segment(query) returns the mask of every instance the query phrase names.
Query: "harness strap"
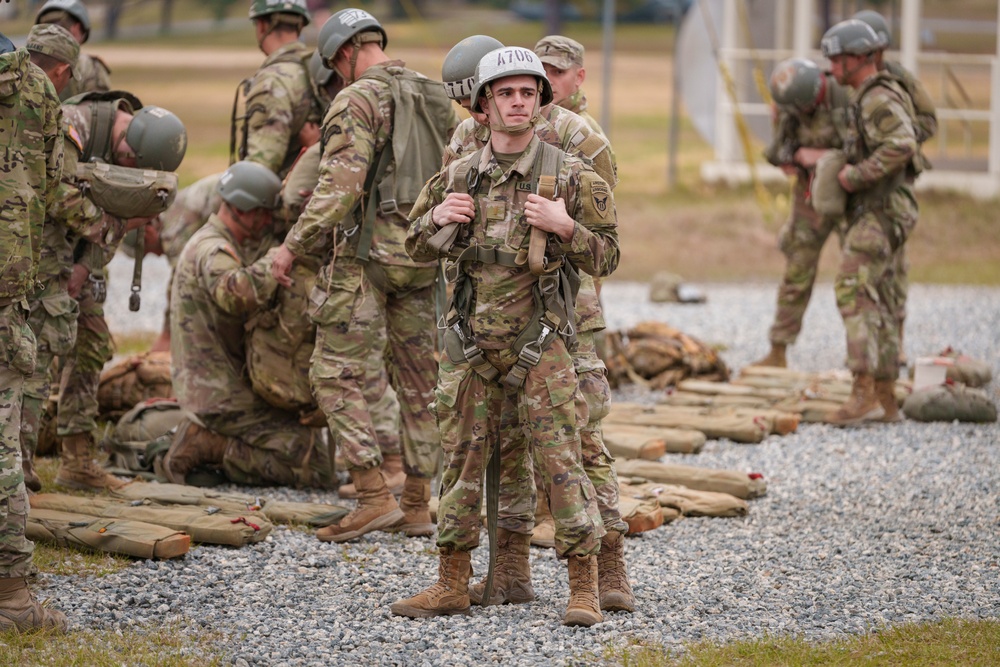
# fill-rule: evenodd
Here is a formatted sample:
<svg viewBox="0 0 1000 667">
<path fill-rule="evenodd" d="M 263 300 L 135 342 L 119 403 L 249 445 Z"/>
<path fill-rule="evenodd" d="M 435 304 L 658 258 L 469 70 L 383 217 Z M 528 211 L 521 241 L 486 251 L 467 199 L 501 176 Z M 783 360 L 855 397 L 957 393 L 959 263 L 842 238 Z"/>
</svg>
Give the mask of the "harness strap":
<svg viewBox="0 0 1000 667">
<path fill-rule="evenodd" d="M 113 124 L 117 109 L 117 102 L 109 101 L 97 101 L 92 104 L 91 121 L 91 130 L 88 143 L 84 150 L 83 161 L 89 161 L 96 156 L 106 163 L 113 163 L 113 155 L 114 148 L 111 144 Z M 96 151 L 97 147 L 101 147 L 101 154 Z"/>
<path fill-rule="evenodd" d="M 359 261 L 368 262 L 374 231 L 376 212 L 380 207 L 381 189 L 376 184 L 380 185 L 385 172 L 393 160 L 392 142 L 388 142 L 376 158 L 374 169 L 369 170 L 365 180 L 363 192 L 354 209 L 355 213 L 350 219 L 354 220 L 355 226 L 344 234 L 351 236 L 360 231 L 355 255 Z M 394 208 L 396 200 L 391 200 Z"/>
<path fill-rule="evenodd" d="M 558 186 L 557 177 L 562 164 L 564 152 L 546 143 L 541 143 L 532 171 L 533 181 L 533 190 L 540 196 L 550 200 L 555 200 L 558 194 Z M 548 233 L 532 225 L 527 255 L 527 261 L 529 269 L 533 275 L 538 276 L 558 270 L 563 262 L 562 257 L 550 263 L 546 258 L 546 253 L 548 242 Z"/>
</svg>

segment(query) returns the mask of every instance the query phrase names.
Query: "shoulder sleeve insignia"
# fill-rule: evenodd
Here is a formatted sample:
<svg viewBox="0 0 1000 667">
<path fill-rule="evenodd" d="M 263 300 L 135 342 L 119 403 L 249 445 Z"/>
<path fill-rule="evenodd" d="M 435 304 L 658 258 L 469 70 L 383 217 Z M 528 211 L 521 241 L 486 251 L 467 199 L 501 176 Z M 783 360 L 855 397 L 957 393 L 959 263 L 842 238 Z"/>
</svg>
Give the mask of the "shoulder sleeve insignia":
<svg viewBox="0 0 1000 667">
<path fill-rule="evenodd" d="M 83 143 L 78 133 L 73 125 L 69 123 L 67 131 L 66 136 L 75 144 L 79 151 L 83 152 Z"/>
</svg>

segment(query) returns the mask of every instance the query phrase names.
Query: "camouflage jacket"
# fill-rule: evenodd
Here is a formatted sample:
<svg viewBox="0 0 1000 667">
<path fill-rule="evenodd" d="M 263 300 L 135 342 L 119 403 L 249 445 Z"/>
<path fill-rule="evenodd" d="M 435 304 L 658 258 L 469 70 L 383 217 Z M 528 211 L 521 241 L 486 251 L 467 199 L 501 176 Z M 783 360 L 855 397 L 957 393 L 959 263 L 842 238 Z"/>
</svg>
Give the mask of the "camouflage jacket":
<svg viewBox="0 0 1000 667">
<path fill-rule="evenodd" d="M 798 148 L 817 148 L 821 149 L 842 148 L 851 131 L 848 125 L 848 110 L 850 99 L 850 90 L 838 84 L 832 74 L 824 72 L 825 92 L 823 99 L 812 112 L 806 113 L 779 107 L 775 120 L 772 140 L 764 152 L 765 158 L 774 166 L 794 165 L 804 172 L 809 172 L 795 162 L 794 155 Z"/>
<path fill-rule="evenodd" d="M 285 242 L 288 249 L 297 256 L 315 254 L 328 243 L 337 225 L 351 224 L 350 215 L 363 194 L 365 180 L 369 170 L 375 168 L 374 159 L 391 139 L 394 104 L 389 86 L 374 78 L 362 78 L 343 89 L 328 109 L 322 131 L 323 150 L 318 183 L 304 211 L 287 235 Z M 430 266 L 434 263 L 415 264 L 404 248 L 407 227 L 406 210 L 392 215 L 376 214 L 370 260 L 385 265 L 410 266 Z M 354 257 L 356 235 L 349 237 L 340 234 L 337 256 Z M 393 60 L 375 66 L 397 75 L 407 72 L 417 76 L 421 75 L 406 69 L 403 61 Z"/>
<path fill-rule="evenodd" d="M 918 148 L 913 120 L 914 114 L 910 98 L 898 81 L 890 74 L 879 72 L 862 83 L 852 97 L 849 115 L 853 133 L 846 150 L 849 163 L 845 176 L 854 191 L 863 199 L 866 195 L 877 196 L 888 194 L 885 190 L 895 190 L 910 169 Z"/>
<path fill-rule="evenodd" d="M 307 121 L 319 123 L 321 112 L 315 99 L 304 60 L 313 50 L 297 41 L 283 46 L 266 58 L 258 71 L 242 85 L 246 86 L 245 102 L 246 144 L 241 147 L 240 155 L 268 167 L 283 179 L 302 147 L 298 135 Z"/>
<path fill-rule="evenodd" d="M 192 236 L 207 223 L 211 215 L 219 210 L 222 200 L 216 189 L 221 173 L 207 176 L 180 190 L 171 206 L 158 216 L 159 234 L 164 253 L 171 266 L 175 266 L 185 245 Z"/>
<path fill-rule="evenodd" d="M 265 257 L 254 262 L 217 215 L 212 214 L 206 225 L 197 231 L 186 245 L 176 265 L 170 303 L 172 378 L 175 394 L 183 407 L 197 414 L 221 414 L 250 407 L 257 403 L 245 367 L 245 344 L 244 325 L 251 314 L 271 299 L 277 286 L 270 273 L 270 257 Z"/>
<path fill-rule="evenodd" d="M 558 177 L 558 192 L 565 202 L 567 213 L 577 221 L 572 239 L 562 245 L 566 257 L 581 271 L 595 277 L 607 276 L 617 267 L 619 256 L 616 216 L 610 187 L 583 161 L 567 154 Z M 476 197 L 477 218 L 460 232 L 460 242 L 494 245 L 515 251 L 526 246 L 530 237 L 530 227 L 523 214 L 525 202 L 531 191 L 519 186 L 531 182 L 532 170 L 541 142 L 535 136 L 521 155 L 505 173 L 495 158 L 490 144 L 484 147 L 477 164 L 471 164 L 471 169 L 478 171 L 480 185 Z M 506 349 L 530 321 L 534 310 L 532 290 L 537 280 L 525 266 L 511 267 L 473 262 L 466 269 L 476 289 L 471 325 L 477 344 L 483 349 Z M 417 261 L 435 260 L 441 255 L 427 242 L 440 229 L 431 219 L 432 209 L 444 199 L 447 193 L 456 189 L 456 175 L 477 156 L 473 154 L 457 160 L 427 184 L 413 208 L 406 248 Z"/>
<path fill-rule="evenodd" d="M 938 125 L 935 106 L 923 84 L 908 70 L 902 64 L 892 61 L 888 61 L 884 63 L 886 70 L 898 80 L 911 99 L 914 113 L 914 129 L 918 145 L 918 152 L 914 159 L 914 165 L 917 173 L 931 168 L 931 161 L 923 154 L 922 145 L 936 134 Z"/>
<path fill-rule="evenodd" d="M 554 105 L 548 105 L 535 125 L 535 134 L 539 139 L 589 163 L 601 178 L 613 188 L 617 182 L 614 158 L 609 144 L 604 136 L 595 132 L 575 113 Z M 456 130 L 446 150 L 442 170 L 446 169 L 456 159 L 474 152 L 488 143 L 490 135 L 490 127 L 479 124 L 471 117 L 462 122 Z M 582 332 L 601 330 L 606 326 L 594 279 L 583 273 L 576 303 L 577 329 Z M 579 148 L 584 141 L 589 150 L 585 152 L 594 157 L 593 161 Z M 598 145 L 605 146 L 594 156 L 592 145 Z M 543 117 L 547 112 L 549 119 Z"/>
<path fill-rule="evenodd" d="M 81 51 L 78 58 L 76 68 L 81 74 L 81 79 L 78 81 L 72 78 L 60 94 L 60 99 L 64 101 L 79 94 L 89 92 L 104 92 L 111 89 L 110 70 L 103 60 Z"/>
<path fill-rule="evenodd" d="M 64 142 L 61 131 L 61 110 L 55 90 L 45 73 L 30 62 L 27 51 L 20 49 L 0 56 L 0 134 L 6 147 L 0 181 L 0 305 L 22 298 L 33 292 L 40 251 L 43 224 L 46 211 L 55 201 L 63 168 Z"/>
<path fill-rule="evenodd" d="M 603 129 L 596 119 L 587 111 L 588 107 L 588 101 L 582 89 L 579 89 L 572 95 L 561 101 L 558 106 L 566 109 L 575 113 L 586 121 L 594 131 L 604 135 Z"/>
</svg>

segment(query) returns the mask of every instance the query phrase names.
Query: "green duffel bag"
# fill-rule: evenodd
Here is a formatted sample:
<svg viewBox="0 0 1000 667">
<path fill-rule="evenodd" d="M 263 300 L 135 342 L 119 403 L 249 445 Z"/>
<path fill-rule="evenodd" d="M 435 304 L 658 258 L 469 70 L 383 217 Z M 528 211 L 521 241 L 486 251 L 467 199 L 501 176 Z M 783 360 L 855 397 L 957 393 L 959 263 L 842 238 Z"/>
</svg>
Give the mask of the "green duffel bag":
<svg viewBox="0 0 1000 667">
<path fill-rule="evenodd" d="M 99 162 L 82 162 L 78 164 L 76 177 L 79 187 L 93 202 L 107 213 L 120 218 L 152 217 L 166 210 L 177 196 L 178 180 L 176 173 L 145 169 L 130 168 Z"/>
<path fill-rule="evenodd" d="M 914 391 L 905 401 L 902 410 L 908 418 L 921 422 L 942 421 L 954 421 L 978 423 L 997 422 L 997 408 L 984 391 L 959 384 L 944 384 Z"/>
<path fill-rule="evenodd" d="M 843 189 L 838 179 L 838 174 L 846 163 L 846 156 L 841 150 L 828 150 L 818 161 L 813 178 L 810 185 L 810 199 L 814 210 L 824 216 L 843 216 L 846 208 L 847 193 Z"/>
</svg>

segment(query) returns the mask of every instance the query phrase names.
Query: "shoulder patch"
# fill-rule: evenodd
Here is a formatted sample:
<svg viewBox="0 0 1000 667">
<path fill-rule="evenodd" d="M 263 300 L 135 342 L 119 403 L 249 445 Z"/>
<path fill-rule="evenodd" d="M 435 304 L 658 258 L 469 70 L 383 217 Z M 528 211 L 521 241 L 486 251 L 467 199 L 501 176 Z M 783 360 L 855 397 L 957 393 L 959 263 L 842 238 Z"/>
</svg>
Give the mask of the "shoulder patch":
<svg viewBox="0 0 1000 667">
<path fill-rule="evenodd" d="M 81 153 L 83 150 L 83 143 L 76 129 L 72 124 L 68 124 L 68 130 L 66 133 L 66 137 L 70 139 L 76 146 Z"/>
<path fill-rule="evenodd" d="M 610 208 L 609 204 L 610 200 L 610 188 L 602 181 L 588 181 L 591 199 L 595 210 L 602 219 L 607 217 L 608 212 Z"/>
<path fill-rule="evenodd" d="M 872 121 L 875 127 L 882 133 L 887 134 L 895 130 L 901 124 L 901 120 L 894 114 L 892 110 L 884 106 L 875 110 L 872 117 Z"/>
<path fill-rule="evenodd" d="M 228 255 L 235 261 L 240 264 L 243 264 L 238 254 L 234 248 L 228 243 L 223 243 L 216 247 L 216 252 L 222 252 Z"/>
</svg>

